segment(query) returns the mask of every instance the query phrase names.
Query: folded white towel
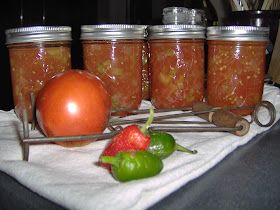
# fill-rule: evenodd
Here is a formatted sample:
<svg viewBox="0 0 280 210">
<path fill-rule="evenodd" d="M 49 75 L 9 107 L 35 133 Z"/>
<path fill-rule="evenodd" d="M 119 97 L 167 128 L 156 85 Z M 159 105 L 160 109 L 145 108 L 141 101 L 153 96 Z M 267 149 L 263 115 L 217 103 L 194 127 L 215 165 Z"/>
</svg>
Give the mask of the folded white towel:
<svg viewBox="0 0 280 210">
<path fill-rule="evenodd" d="M 198 154 L 194 155 L 178 152 L 173 153 L 171 156 L 164 160 L 164 170 L 158 175 L 150 178 L 121 183 L 115 181 L 111 175 L 104 169 L 95 165 L 108 140 L 95 142 L 89 145 L 78 148 L 65 148 L 54 144 L 34 145 L 30 146 L 29 162 L 22 161 L 22 150 L 19 139 L 19 135 L 22 135 L 22 126 L 12 110 L 8 112 L 0 111 L 0 169 L 13 177 L 33 191 L 41 195 L 50 200 L 70 209 L 144 209 L 152 205 L 190 181 L 201 175 L 211 168 L 239 146 L 244 145 L 256 135 L 268 129 L 264 127 L 260 127 L 252 123 L 248 134 L 242 137 L 235 136 L 229 133 L 206 132 L 200 133 L 172 133 L 178 143 L 182 145 L 198 151 Z M 269 85 L 265 85 L 263 100 L 267 100 L 274 104 L 277 111 L 276 122 L 280 116 L 280 92 L 278 88 Z M 261 120 L 266 122 L 267 114 L 264 109 L 261 113 Z M 141 107 L 146 108 L 150 106 L 149 102 L 143 101 Z M 38 135 L 39 133 L 35 131 L 30 135 Z M 191 119 L 199 120 L 196 116 Z M 188 121 L 192 118 L 186 118 Z"/>
</svg>

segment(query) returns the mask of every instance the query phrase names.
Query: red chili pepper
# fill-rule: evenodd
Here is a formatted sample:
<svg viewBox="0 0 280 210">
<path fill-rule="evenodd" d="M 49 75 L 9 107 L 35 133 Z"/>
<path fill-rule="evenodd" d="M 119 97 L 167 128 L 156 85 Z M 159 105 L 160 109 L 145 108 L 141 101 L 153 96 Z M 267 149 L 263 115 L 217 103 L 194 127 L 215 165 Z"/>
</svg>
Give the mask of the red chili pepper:
<svg viewBox="0 0 280 210">
<path fill-rule="evenodd" d="M 154 113 L 153 109 L 150 109 L 150 114 L 148 119 L 144 126 L 140 128 L 139 126 L 135 124 L 127 126 L 116 135 L 107 146 L 101 155 L 102 156 L 114 156 L 118 153 L 121 152 L 136 151 L 143 150 L 141 151 L 147 150 L 150 144 L 150 138 L 148 134 L 147 135 L 147 130 L 150 125 L 151 124 L 153 119 Z M 111 164 L 108 164 L 100 163 L 100 165 L 106 168 L 110 169 Z"/>
</svg>

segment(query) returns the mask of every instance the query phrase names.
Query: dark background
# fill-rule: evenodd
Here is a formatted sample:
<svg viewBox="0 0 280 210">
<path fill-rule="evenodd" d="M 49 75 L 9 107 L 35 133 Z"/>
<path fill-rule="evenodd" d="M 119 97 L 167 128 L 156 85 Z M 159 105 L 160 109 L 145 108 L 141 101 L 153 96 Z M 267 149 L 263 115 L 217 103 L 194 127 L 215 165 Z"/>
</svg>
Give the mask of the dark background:
<svg viewBox="0 0 280 210">
<path fill-rule="evenodd" d="M 80 26 L 87 24 L 121 23 L 126 24 L 138 24 L 153 25 L 162 23 L 162 8 L 170 6 L 181 6 L 191 8 L 205 9 L 202 0 L 115 0 L 81 0 L 77 1 L 65 0 L 12 0 L 4 2 L 6 6 L 0 6 L 0 82 L 1 86 L 0 95 L 0 110 L 8 110 L 13 109 L 11 80 L 9 66 L 9 57 L 7 48 L 5 44 L 5 30 L 9 28 L 42 25 L 67 25 L 72 27 L 72 68 L 83 68 L 82 63 L 82 53 L 81 44 L 79 40 L 80 34 Z M 207 15 L 210 20 L 216 18 L 214 9 L 207 0 L 208 4 Z"/>
</svg>

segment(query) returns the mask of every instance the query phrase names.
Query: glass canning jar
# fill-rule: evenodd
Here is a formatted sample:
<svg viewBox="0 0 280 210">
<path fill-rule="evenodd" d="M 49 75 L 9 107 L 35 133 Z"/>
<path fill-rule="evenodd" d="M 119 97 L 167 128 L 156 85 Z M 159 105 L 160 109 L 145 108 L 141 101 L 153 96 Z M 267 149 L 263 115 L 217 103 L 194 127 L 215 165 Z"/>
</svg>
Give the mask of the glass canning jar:
<svg viewBox="0 0 280 210">
<path fill-rule="evenodd" d="M 265 53 L 268 42 L 269 28 L 248 26 L 216 26 L 207 28 L 208 56 L 207 91 L 207 100 L 210 105 L 222 107 L 235 106 L 254 106 L 261 101 L 263 92 L 265 69 L 266 55 Z M 249 114 L 253 111 L 249 109 L 243 109 L 232 111 L 238 114 L 245 115 Z"/>
<path fill-rule="evenodd" d="M 83 49 L 83 61 L 85 70 L 89 71 L 99 77 L 104 82 L 105 86 L 111 95 L 112 101 L 112 109 L 116 111 L 127 109 L 138 109 L 140 105 L 142 98 L 142 55 L 144 43 L 146 26 L 140 25 L 106 24 L 108 25 L 85 25 L 81 27 L 81 37 Z"/>
<path fill-rule="evenodd" d="M 186 24 L 186 23 L 188 19 L 189 13 L 189 9 L 184 7 L 165 7 L 167 8 L 163 8 L 162 15 L 162 23 L 166 25 L 173 24 Z"/>
<path fill-rule="evenodd" d="M 156 26 L 149 26 L 148 31 L 150 54 L 151 87 L 151 101 L 156 108 L 172 108 L 189 107 L 195 102 L 202 101 L 204 97 L 204 76 L 205 72 L 204 57 L 205 27 L 201 26 L 187 25 L 160 25 Z"/>
<path fill-rule="evenodd" d="M 176 24 L 193 25 L 197 25 L 206 26 L 206 20 L 205 11 L 201 9 L 196 9 L 181 7 L 167 7 L 163 9 L 162 18 L 162 20 L 163 24 L 167 25 Z"/>
<path fill-rule="evenodd" d="M 17 116 L 22 119 L 23 110 L 27 110 L 28 120 L 30 123 L 33 118 L 34 107 L 32 107 L 31 95 L 33 95 L 35 100 L 38 91 L 42 88 L 47 81 L 55 75 L 71 68 L 71 27 L 65 26 L 34 26 L 32 27 L 24 27 L 8 29 L 5 31 L 6 37 L 6 44 L 9 51 L 9 56 L 12 84 L 14 105 Z"/>
</svg>

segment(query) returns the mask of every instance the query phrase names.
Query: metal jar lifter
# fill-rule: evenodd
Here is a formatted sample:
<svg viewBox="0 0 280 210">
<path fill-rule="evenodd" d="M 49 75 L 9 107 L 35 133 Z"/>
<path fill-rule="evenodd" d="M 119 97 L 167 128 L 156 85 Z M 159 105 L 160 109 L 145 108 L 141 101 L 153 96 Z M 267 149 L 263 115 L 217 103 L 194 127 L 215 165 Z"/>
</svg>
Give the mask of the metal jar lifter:
<svg viewBox="0 0 280 210">
<path fill-rule="evenodd" d="M 149 128 L 150 131 L 181 132 L 229 132 L 237 136 L 245 136 L 249 131 L 251 122 L 255 122 L 259 127 L 268 127 L 272 125 L 276 118 L 276 111 L 274 105 L 268 101 L 263 101 L 255 106 L 227 107 L 222 108 L 218 107 L 212 107 L 203 102 L 195 103 L 191 108 L 189 107 L 177 109 L 154 109 L 156 116 L 155 116 L 152 124 Z M 147 114 L 150 109 L 144 109 L 140 110 L 122 110 L 134 115 L 135 119 L 130 120 L 126 120 L 122 118 L 112 118 L 107 127 L 109 132 L 101 134 L 93 135 L 70 136 L 54 137 L 31 137 L 29 134 L 29 127 L 27 117 L 27 110 L 24 115 L 23 127 L 24 135 L 22 139 L 23 151 L 23 159 L 28 161 L 29 153 L 29 146 L 35 144 L 44 144 L 56 141 L 75 141 L 88 140 L 90 139 L 96 141 L 112 138 L 120 132 L 123 128 L 121 125 L 136 124 L 142 124 L 146 122 L 147 118 L 140 114 Z M 234 113 L 230 112 L 230 110 L 237 110 L 240 109 L 253 109 L 250 121 Z M 269 116 L 269 121 L 263 124 L 259 118 L 259 112 L 261 108 L 267 109 Z M 189 116 L 197 116 L 205 120 L 201 121 L 196 121 L 180 120 L 180 118 Z M 173 113 L 178 111 L 179 113 Z"/>
</svg>

